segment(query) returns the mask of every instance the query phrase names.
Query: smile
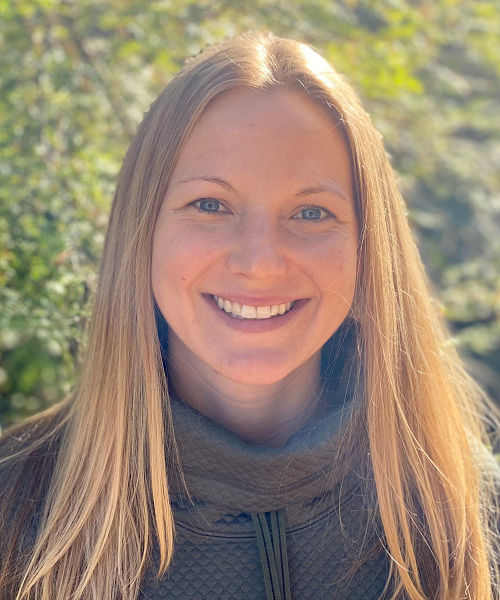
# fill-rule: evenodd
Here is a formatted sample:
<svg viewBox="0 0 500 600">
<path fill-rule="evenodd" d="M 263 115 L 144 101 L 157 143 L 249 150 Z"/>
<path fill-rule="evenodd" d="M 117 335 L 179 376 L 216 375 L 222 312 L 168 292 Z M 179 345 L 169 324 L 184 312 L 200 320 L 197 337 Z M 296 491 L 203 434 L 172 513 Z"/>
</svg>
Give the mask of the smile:
<svg viewBox="0 0 500 600">
<path fill-rule="evenodd" d="M 296 301 L 289 302 L 285 304 L 277 304 L 270 306 L 251 306 L 234 302 L 212 295 L 214 301 L 220 309 L 224 311 L 234 318 L 245 319 L 267 319 L 269 318 L 283 315 L 292 309 Z"/>
</svg>

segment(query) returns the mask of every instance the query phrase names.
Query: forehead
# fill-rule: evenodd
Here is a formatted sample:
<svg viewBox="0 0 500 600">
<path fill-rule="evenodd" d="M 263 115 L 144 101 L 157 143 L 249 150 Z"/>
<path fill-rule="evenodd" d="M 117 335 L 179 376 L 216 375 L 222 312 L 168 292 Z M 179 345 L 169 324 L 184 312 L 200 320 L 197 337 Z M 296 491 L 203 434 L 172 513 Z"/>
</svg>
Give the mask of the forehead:
<svg viewBox="0 0 500 600">
<path fill-rule="evenodd" d="M 240 127 L 245 126 L 253 128 L 262 124 L 277 130 L 289 130 L 291 126 L 305 134 L 311 134 L 321 124 L 328 129 L 335 125 L 333 120 L 324 109 L 303 94 L 293 91 L 277 89 L 269 90 L 254 90 L 242 88 L 237 88 L 221 94 L 210 103 L 202 115 L 199 123 L 206 125 L 217 123 L 222 119 L 227 127 Z M 292 121 L 287 120 L 292 117 Z"/>
<path fill-rule="evenodd" d="M 326 111 L 304 95 L 288 91 L 256 91 L 244 89 L 237 89 L 224 93 L 213 101 L 203 113 L 181 152 L 174 176 L 191 177 L 203 175 L 231 176 L 237 173 L 250 175 L 259 173 L 268 179 L 268 183 L 277 177 L 287 179 L 291 184 L 313 185 L 313 178 L 340 177 L 348 192 L 352 192 L 350 159 L 349 152 L 339 125 Z"/>
</svg>

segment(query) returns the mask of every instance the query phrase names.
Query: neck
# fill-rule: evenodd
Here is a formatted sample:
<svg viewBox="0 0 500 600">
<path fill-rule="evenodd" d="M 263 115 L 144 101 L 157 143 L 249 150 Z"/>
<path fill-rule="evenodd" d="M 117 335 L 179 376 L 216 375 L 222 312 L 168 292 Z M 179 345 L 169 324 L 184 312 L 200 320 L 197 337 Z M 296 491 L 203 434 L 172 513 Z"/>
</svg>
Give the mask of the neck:
<svg viewBox="0 0 500 600">
<path fill-rule="evenodd" d="M 190 351 L 184 346 L 171 339 L 169 343 L 169 382 L 174 394 L 186 403 L 214 421 L 236 434 L 249 444 L 283 447 L 289 438 L 307 422 L 313 422 L 323 417 L 325 405 L 320 399 L 320 370 L 321 350 L 283 379 L 270 385 L 250 385 L 238 383 L 221 377 L 216 373 L 200 369 Z"/>
</svg>

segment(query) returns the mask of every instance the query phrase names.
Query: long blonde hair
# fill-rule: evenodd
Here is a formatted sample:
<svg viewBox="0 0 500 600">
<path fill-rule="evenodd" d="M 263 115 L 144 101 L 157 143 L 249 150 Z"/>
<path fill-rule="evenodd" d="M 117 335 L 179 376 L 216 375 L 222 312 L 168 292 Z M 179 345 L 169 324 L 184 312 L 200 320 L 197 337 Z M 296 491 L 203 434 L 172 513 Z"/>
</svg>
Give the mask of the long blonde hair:
<svg viewBox="0 0 500 600">
<path fill-rule="evenodd" d="M 407 222 L 404 206 L 380 137 L 350 86 L 315 51 L 305 45 L 268 34 L 246 34 L 209 48 L 190 61 L 160 94 L 147 113 L 127 153 L 119 178 L 110 218 L 84 362 L 77 385 L 69 398 L 40 418 L 52 424 L 30 449 L 63 431 L 38 536 L 18 578 L 16 600 L 111 599 L 135 600 L 148 563 L 153 539 L 157 537 L 161 558 L 158 576 L 164 575 L 173 555 L 174 524 L 170 507 L 167 472 L 178 464 L 169 408 L 167 384 L 156 327 L 151 281 L 152 231 L 176 161 L 185 141 L 207 105 L 225 91 L 238 87 L 266 90 L 279 88 L 307 95 L 341 123 L 351 151 L 361 233 L 359 251 L 360 273 L 353 310 L 359 323 L 362 342 L 366 404 L 364 414 L 385 547 L 392 558 L 391 579 L 393 594 L 423 600 L 427 595 L 420 550 L 430 559 L 432 597 L 441 600 L 464 598 L 491 600 L 495 579 L 494 538 L 487 510 L 494 505 L 492 486 L 480 472 L 478 455 L 484 439 L 482 395 L 466 374 L 431 299 L 423 268 Z"/>
</svg>

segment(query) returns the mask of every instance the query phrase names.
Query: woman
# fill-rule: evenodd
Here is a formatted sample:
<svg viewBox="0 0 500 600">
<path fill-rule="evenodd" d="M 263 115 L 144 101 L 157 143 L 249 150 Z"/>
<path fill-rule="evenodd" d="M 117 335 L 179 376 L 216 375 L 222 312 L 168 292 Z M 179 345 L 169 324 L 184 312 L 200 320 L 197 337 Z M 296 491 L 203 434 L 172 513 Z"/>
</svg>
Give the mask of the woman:
<svg viewBox="0 0 500 600">
<path fill-rule="evenodd" d="M 481 440 L 485 440 L 482 396 L 464 372 L 437 316 L 382 142 L 350 86 L 310 47 L 270 35 L 246 34 L 204 51 L 184 68 L 153 103 L 126 155 L 113 204 L 84 365 L 74 393 L 60 404 L 5 434 L 1 446 L 1 597 L 22 600 L 173 598 L 211 599 L 412 598 L 488 600 L 496 596 L 496 469 Z"/>
</svg>

